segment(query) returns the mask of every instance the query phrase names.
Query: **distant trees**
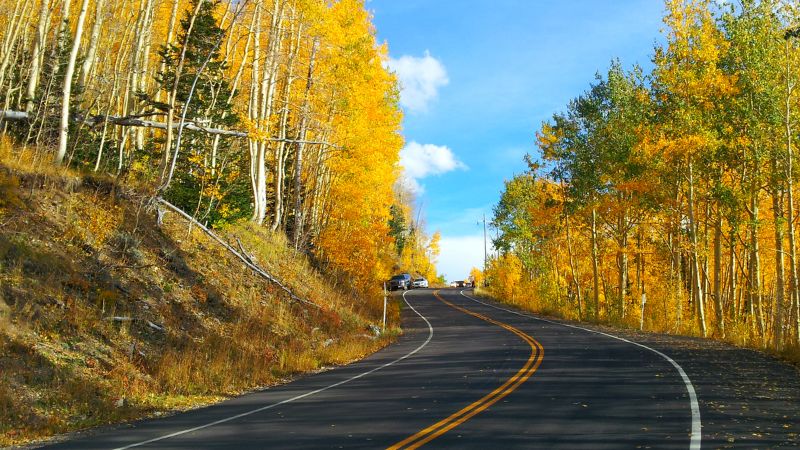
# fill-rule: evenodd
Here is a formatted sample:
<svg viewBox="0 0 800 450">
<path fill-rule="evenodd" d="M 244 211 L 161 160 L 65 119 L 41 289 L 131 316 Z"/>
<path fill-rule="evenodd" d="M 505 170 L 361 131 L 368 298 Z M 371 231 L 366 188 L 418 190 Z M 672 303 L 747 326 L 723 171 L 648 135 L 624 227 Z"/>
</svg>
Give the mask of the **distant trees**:
<svg viewBox="0 0 800 450">
<path fill-rule="evenodd" d="M 437 231 L 430 236 L 425 233 L 425 228 L 420 216 L 420 212 L 414 213 L 407 199 L 411 198 L 409 193 L 404 191 L 403 186 L 397 186 L 398 194 L 395 198 L 395 202 L 390 209 L 389 235 L 394 239 L 397 262 L 394 268 L 396 272 L 403 271 L 422 276 L 432 282 L 441 278 L 437 272 L 436 261 L 440 253 L 441 234 Z"/>
<path fill-rule="evenodd" d="M 529 157 L 530 171 L 509 181 L 494 214 L 499 257 L 492 261 L 486 275 L 494 289 L 532 307 L 559 312 L 565 316 L 625 323 L 657 330 L 706 334 L 778 349 L 800 345 L 800 317 L 796 231 L 798 212 L 794 201 L 797 173 L 795 162 L 798 140 L 795 130 L 798 100 L 796 86 L 800 55 L 794 31 L 800 23 L 797 5 L 775 0 L 747 0 L 737 7 L 720 8 L 705 0 L 666 0 L 666 45 L 655 49 L 653 73 L 645 74 L 637 67 L 625 72 L 617 61 L 563 112 L 543 124 L 536 137 L 543 164 Z"/>
</svg>

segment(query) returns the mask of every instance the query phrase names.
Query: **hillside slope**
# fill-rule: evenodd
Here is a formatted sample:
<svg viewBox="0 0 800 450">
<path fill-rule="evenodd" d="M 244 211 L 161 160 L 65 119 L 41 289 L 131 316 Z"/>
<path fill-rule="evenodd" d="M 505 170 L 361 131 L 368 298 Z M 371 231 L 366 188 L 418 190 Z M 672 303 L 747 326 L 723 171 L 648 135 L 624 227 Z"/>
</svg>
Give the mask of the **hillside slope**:
<svg viewBox="0 0 800 450">
<path fill-rule="evenodd" d="M 284 238 L 247 226 L 234 226 L 221 233 L 228 242 L 239 240 L 260 265 L 286 282 L 294 292 L 320 308 L 293 301 L 279 288 L 256 275 L 230 253 L 177 215 L 168 212 L 161 227 L 156 226 L 155 213 L 131 192 L 123 194 L 113 180 L 79 176 L 51 169 L 31 171 L 34 161 L 0 152 L 0 368 L 0 446 L 17 444 L 76 429 L 206 404 L 243 391 L 279 382 L 290 375 L 356 359 L 385 345 L 398 330 L 394 329 L 376 338 L 380 299 L 362 300 L 340 291 L 314 269 L 306 259 L 289 248 Z M 394 310 L 389 319 L 395 324 L 397 314 Z"/>
</svg>

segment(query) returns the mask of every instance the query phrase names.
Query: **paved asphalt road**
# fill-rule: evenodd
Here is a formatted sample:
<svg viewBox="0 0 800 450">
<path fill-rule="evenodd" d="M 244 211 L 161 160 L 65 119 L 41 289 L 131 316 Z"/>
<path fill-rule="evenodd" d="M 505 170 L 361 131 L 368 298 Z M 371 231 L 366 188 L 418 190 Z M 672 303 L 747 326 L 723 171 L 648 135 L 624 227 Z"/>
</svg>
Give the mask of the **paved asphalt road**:
<svg viewBox="0 0 800 450">
<path fill-rule="evenodd" d="M 749 397 L 754 393 L 715 387 L 727 374 L 702 374 L 703 386 L 693 385 L 693 376 L 707 366 L 722 372 L 727 366 L 700 361 L 692 351 L 674 349 L 682 358 L 669 362 L 670 344 L 644 346 L 592 331 L 537 319 L 484 300 L 475 300 L 457 290 L 414 290 L 403 296 L 409 306 L 403 311 L 405 333 L 397 343 L 357 363 L 204 408 L 157 420 L 148 420 L 78 436 L 51 448 L 158 448 L 181 449 L 212 448 L 414 448 L 418 446 L 493 449 L 524 448 L 558 449 L 647 448 L 794 447 L 800 400 L 795 387 L 762 410 L 745 399 L 736 404 L 734 396 Z M 746 410 L 731 414 L 708 406 L 732 402 Z M 707 409 L 713 421 L 702 422 Z M 691 432 L 702 424 L 702 436 Z M 683 366 L 693 368 L 682 376 Z M 692 401 L 696 389 L 700 401 Z"/>
</svg>

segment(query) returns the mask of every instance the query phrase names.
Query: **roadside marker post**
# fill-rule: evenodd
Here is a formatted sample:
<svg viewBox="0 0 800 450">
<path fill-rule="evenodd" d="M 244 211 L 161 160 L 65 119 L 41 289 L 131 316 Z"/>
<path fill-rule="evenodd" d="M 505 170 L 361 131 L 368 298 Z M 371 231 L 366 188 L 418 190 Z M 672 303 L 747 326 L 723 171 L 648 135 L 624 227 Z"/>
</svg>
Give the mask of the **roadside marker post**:
<svg viewBox="0 0 800 450">
<path fill-rule="evenodd" d="M 641 295 L 641 308 L 640 327 L 640 331 L 644 330 L 643 329 L 644 315 L 645 306 L 647 301 L 646 295 L 647 294 L 643 292 Z"/>
<path fill-rule="evenodd" d="M 383 295 L 384 293 L 383 302 L 383 312 L 382 327 L 382 331 L 385 331 L 386 323 L 387 298 L 387 293 L 386 282 L 384 282 L 383 285 Z"/>
</svg>

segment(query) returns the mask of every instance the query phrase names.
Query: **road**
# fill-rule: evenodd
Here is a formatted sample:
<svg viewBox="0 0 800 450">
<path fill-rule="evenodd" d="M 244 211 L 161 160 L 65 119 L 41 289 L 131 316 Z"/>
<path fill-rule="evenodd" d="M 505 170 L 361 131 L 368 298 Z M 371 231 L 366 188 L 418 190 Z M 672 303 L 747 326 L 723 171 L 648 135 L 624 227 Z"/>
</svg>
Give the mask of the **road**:
<svg viewBox="0 0 800 450">
<path fill-rule="evenodd" d="M 796 382 L 770 400 L 734 386 L 745 374 L 730 369 L 759 371 L 764 364 L 757 354 L 746 353 L 747 367 L 743 369 L 710 360 L 702 351 L 689 350 L 667 339 L 646 345 L 609 334 L 536 318 L 489 301 L 472 298 L 467 290 L 413 290 L 404 294 L 404 334 L 396 343 L 357 363 L 301 378 L 289 384 L 242 396 L 210 407 L 155 420 L 147 420 L 77 436 L 50 448 L 182 448 L 414 448 L 421 447 L 570 449 L 768 447 L 796 445 L 800 399 Z M 731 413 L 718 405 L 740 408 Z"/>
</svg>

